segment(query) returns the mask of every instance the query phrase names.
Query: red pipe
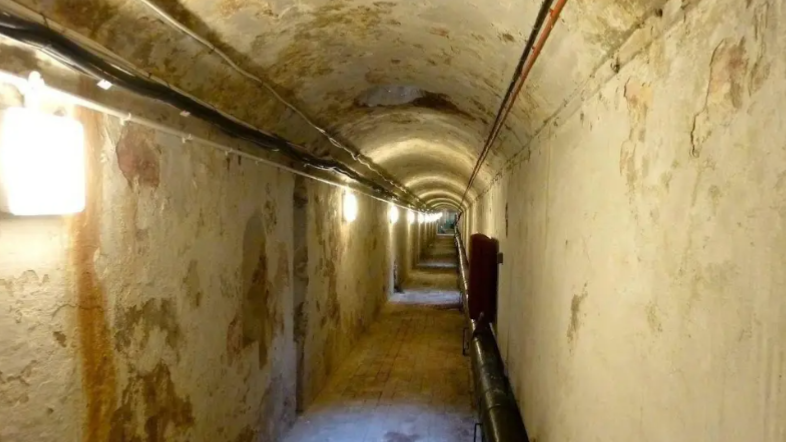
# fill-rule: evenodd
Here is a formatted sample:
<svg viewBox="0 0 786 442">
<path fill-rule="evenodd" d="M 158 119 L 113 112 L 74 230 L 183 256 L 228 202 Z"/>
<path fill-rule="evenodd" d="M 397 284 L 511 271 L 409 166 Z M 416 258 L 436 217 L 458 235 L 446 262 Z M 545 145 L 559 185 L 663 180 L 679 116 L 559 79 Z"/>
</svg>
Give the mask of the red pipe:
<svg viewBox="0 0 786 442">
<path fill-rule="evenodd" d="M 474 180 L 497 137 L 502 128 L 507 117 L 511 111 L 512 107 L 541 52 L 553 29 L 567 1 L 568 0 L 558 0 L 554 7 L 550 12 L 549 19 L 544 28 L 540 36 L 517 81 L 517 85 L 511 97 L 505 105 L 502 118 L 499 119 L 499 123 L 493 128 L 490 136 L 482 151 L 467 188 L 468 190 L 472 185 Z"/>
<path fill-rule="evenodd" d="M 509 114 L 516 99 L 521 90 L 526 79 L 530 73 L 553 29 L 567 1 L 568 0 L 558 0 L 551 12 L 549 19 L 538 41 L 533 49 L 533 53 L 527 61 L 521 74 L 520 79 L 505 111 L 504 116 L 497 127 L 489 146 L 495 141 L 497 136 L 503 125 L 505 120 Z"/>
</svg>

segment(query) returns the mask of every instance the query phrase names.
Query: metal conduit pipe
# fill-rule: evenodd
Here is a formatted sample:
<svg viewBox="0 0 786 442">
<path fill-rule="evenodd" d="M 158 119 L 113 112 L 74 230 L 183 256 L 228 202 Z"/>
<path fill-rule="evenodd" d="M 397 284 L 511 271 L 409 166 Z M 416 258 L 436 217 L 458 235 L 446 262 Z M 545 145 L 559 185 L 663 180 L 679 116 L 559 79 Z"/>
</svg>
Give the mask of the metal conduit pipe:
<svg viewBox="0 0 786 442">
<path fill-rule="evenodd" d="M 456 228 L 455 232 L 454 239 L 458 254 L 459 264 L 458 268 L 459 278 L 459 289 L 461 297 L 461 308 L 465 315 L 467 322 L 469 322 L 468 297 L 468 275 L 467 271 L 468 267 L 467 254 L 462 240 L 460 231 Z"/>
<path fill-rule="evenodd" d="M 472 374 L 479 418 L 481 424 L 483 440 L 487 442 L 530 442 L 516 400 L 504 371 L 504 366 L 498 346 L 489 324 L 470 319 L 468 305 L 468 260 L 460 232 L 456 230 L 455 241 L 458 255 L 459 288 L 461 292 L 463 307 L 467 323 L 464 333 L 469 332 L 468 352 L 471 359 Z"/>
</svg>

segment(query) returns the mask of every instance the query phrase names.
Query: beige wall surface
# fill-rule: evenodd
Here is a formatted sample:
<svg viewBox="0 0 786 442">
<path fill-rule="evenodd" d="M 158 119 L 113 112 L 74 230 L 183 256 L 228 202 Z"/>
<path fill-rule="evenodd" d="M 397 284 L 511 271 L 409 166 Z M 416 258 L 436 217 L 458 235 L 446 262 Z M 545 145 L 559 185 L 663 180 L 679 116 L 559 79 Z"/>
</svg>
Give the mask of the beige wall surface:
<svg viewBox="0 0 786 442">
<path fill-rule="evenodd" d="M 616 74 L 605 80 L 589 79 L 575 103 L 568 104 L 516 158 L 500 181 L 465 213 L 464 228 L 498 237 L 506 257 L 501 270 L 499 326 L 500 346 L 531 437 L 539 441 L 786 441 L 786 143 L 786 115 L 781 107 L 786 95 L 785 33 L 786 11 L 782 2 L 706 0 L 684 10 L 666 9 L 662 20 L 670 23 L 660 34 L 648 23 L 632 34 L 620 52 L 631 56 Z"/>
</svg>

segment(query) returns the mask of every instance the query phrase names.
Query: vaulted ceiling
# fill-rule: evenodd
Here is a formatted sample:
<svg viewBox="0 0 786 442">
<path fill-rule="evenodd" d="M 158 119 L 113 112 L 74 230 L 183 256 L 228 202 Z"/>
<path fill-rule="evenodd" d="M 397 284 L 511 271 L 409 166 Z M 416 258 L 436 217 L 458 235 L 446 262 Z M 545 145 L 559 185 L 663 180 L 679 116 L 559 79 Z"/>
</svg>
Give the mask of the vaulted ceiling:
<svg viewBox="0 0 786 442">
<path fill-rule="evenodd" d="M 370 160 L 425 201 L 440 206 L 458 204 L 534 22 L 542 0 L 149 0 L 187 27 L 218 47 L 240 66 L 272 85 L 277 92 L 319 125 Z M 96 41 L 141 68 L 247 122 L 307 146 L 313 152 L 338 158 L 374 179 L 372 172 L 335 146 L 260 84 L 239 74 L 213 51 L 169 24 L 141 0 L 15 0 Z M 526 147 L 527 142 L 577 90 L 642 20 L 662 7 L 666 0 L 570 0 L 469 194 L 470 200 L 487 186 L 509 158 Z"/>
</svg>

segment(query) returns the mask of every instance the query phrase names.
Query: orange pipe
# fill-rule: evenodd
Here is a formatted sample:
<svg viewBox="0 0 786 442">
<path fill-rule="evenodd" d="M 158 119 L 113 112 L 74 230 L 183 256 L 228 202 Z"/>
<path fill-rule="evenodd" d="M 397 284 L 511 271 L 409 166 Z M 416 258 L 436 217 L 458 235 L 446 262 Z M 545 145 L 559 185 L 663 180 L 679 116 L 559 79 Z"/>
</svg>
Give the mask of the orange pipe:
<svg viewBox="0 0 786 442">
<path fill-rule="evenodd" d="M 472 174 L 461 203 L 462 205 L 467 192 L 472 185 L 483 163 L 503 126 L 506 119 L 510 112 L 527 78 L 539 56 L 565 5 L 568 0 L 558 0 L 550 12 L 548 21 L 542 31 L 538 40 L 533 48 L 533 51 L 527 60 L 517 82 L 516 88 L 508 101 L 504 106 L 503 117 L 499 119 L 499 123 L 493 128 L 491 134 L 480 155 Z"/>
<path fill-rule="evenodd" d="M 549 19 L 545 27 L 542 32 L 540 37 L 533 49 L 533 52 L 527 61 L 521 74 L 515 90 L 505 109 L 504 115 L 496 129 L 488 144 L 488 149 L 493 144 L 511 110 L 514 103 L 523 86 L 525 81 L 530 73 L 553 29 L 567 1 L 568 0 L 559 0 L 551 11 Z"/>
</svg>

